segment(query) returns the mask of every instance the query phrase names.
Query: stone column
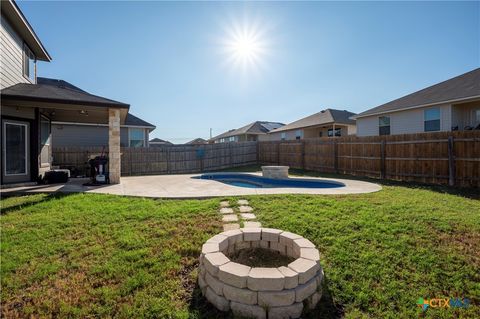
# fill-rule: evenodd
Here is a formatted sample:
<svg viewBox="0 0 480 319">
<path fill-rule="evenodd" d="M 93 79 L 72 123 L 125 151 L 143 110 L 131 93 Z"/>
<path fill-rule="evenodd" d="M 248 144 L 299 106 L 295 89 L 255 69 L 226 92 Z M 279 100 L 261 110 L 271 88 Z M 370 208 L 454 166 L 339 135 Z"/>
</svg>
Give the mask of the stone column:
<svg viewBox="0 0 480 319">
<path fill-rule="evenodd" d="M 109 108 L 109 178 L 111 184 L 120 184 L 121 166 L 120 133 L 120 109 Z"/>
</svg>

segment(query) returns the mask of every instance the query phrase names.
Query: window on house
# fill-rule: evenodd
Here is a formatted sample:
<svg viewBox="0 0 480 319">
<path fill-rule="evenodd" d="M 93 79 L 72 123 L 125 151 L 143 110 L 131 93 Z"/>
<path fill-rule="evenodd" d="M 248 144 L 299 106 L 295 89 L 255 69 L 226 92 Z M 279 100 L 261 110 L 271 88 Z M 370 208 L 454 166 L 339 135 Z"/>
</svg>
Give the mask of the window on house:
<svg viewBox="0 0 480 319">
<path fill-rule="evenodd" d="M 50 140 L 51 130 L 50 121 L 47 117 L 43 116 L 41 118 L 40 129 L 41 145 L 50 145 Z"/>
<path fill-rule="evenodd" d="M 144 133 L 145 133 L 144 129 L 132 128 L 130 128 L 129 131 L 129 146 L 132 147 L 144 147 L 145 139 Z"/>
<path fill-rule="evenodd" d="M 35 64 L 36 62 L 34 54 L 26 44 L 24 44 L 23 53 L 23 75 L 27 78 L 32 82 L 35 83 Z"/>
<path fill-rule="evenodd" d="M 390 117 L 386 116 L 381 116 L 383 117 L 379 117 L 379 135 L 390 135 Z"/>
<path fill-rule="evenodd" d="M 281 140 L 285 140 L 286 138 L 286 134 L 287 133 L 283 132 L 281 134 Z"/>
<path fill-rule="evenodd" d="M 296 133 L 296 134 L 295 136 L 296 140 L 300 140 L 302 137 L 302 132 L 301 130 L 297 130 Z"/>
<path fill-rule="evenodd" d="M 477 109 L 475 112 L 475 117 L 476 123 L 480 123 L 480 109 Z"/>
<path fill-rule="evenodd" d="M 440 109 L 438 108 L 432 108 L 430 109 L 424 110 L 424 130 L 425 132 L 434 131 L 439 131 L 440 129 Z"/>
<path fill-rule="evenodd" d="M 341 135 L 341 128 L 336 128 L 335 131 L 335 135 L 336 137 L 340 137 Z M 333 137 L 334 135 L 333 127 L 332 129 L 328 129 L 328 137 Z"/>
</svg>

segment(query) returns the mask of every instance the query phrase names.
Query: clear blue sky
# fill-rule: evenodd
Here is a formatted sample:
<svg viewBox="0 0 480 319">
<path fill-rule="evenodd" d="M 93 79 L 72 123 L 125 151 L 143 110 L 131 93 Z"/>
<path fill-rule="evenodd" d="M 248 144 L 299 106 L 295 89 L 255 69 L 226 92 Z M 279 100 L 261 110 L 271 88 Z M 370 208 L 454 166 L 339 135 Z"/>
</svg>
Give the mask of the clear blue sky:
<svg viewBox="0 0 480 319">
<path fill-rule="evenodd" d="M 165 2 L 19 2 L 20 7 L 54 59 L 49 63 L 39 63 L 39 75 L 66 80 L 92 93 L 129 103 L 130 112 L 158 126 L 151 136 L 181 143 L 197 137 L 208 137 L 210 127 L 215 135 L 232 128 L 237 128 L 255 120 L 290 122 L 326 108 L 336 108 L 359 112 L 478 67 L 480 63 L 480 2 L 341 2 L 223 3 L 207 2 L 195 3 Z M 262 35 L 255 45 L 261 47 L 262 53 L 256 55 L 256 63 L 243 69 L 232 62 L 232 52 L 226 52 L 225 42 L 231 40 L 231 27 L 254 29 Z"/>
</svg>

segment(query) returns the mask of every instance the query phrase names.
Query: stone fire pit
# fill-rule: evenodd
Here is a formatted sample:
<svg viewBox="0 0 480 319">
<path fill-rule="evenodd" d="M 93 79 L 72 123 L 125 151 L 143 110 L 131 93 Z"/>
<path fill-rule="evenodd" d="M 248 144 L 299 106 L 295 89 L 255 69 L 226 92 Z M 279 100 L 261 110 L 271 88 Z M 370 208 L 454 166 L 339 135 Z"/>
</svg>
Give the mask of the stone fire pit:
<svg viewBox="0 0 480 319">
<path fill-rule="evenodd" d="M 278 318 L 299 318 L 304 308 L 313 309 L 322 296 L 321 286 L 323 279 L 323 272 L 319 262 L 319 252 L 310 241 L 298 235 L 277 229 L 261 228 L 244 228 L 224 232 L 212 237 L 203 245 L 200 260 L 198 282 L 203 294 L 209 302 L 222 311 L 231 311 L 236 315 L 246 317 L 274 319 Z M 227 256 L 245 248 L 265 248 L 276 251 L 283 255 L 295 258 L 289 265 L 272 268 L 263 268 L 251 267 L 231 261 Z"/>
<path fill-rule="evenodd" d="M 289 166 L 262 166 L 262 176 L 268 178 L 277 179 L 281 179 L 288 178 L 288 174 Z"/>
</svg>

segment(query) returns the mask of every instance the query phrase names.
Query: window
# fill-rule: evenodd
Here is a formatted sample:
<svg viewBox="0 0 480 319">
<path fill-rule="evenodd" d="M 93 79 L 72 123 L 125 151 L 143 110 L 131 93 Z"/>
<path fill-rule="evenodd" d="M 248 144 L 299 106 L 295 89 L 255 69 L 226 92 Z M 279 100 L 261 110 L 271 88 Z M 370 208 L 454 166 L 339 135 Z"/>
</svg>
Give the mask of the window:
<svg viewBox="0 0 480 319">
<path fill-rule="evenodd" d="M 286 138 L 286 134 L 287 133 L 283 132 L 281 134 L 281 140 L 285 140 Z"/>
<path fill-rule="evenodd" d="M 337 128 L 336 130 L 335 128 L 335 136 L 337 137 L 341 136 L 341 128 Z M 332 129 L 328 129 L 328 137 L 333 137 L 333 127 Z"/>
<path fill-rule="evenodd" d="M 24 44 L 23 53 L 23 75 L 27 78 L 33 83 L 35 83 L 36 76 L 35 73 L 35 64 L 36 62 L 35 57 L 33 53 L 26 44 Z"/>
<path fill-rule="evenodd" d="M 430 109 L 424 110 L 424 130 L 425 132 L 434 131 L 439 131 L 440 129 L 440 109 L 438 108 L 434 108 Z"/>
<path fill-rule="evenodd" d="M 480 125 L 480 109 L 477 109 L 475 112 L 475 117 L 476 123 L 479 123 Z"/>
<path fill-rule="evenodd" d="M 301 130 L 297 130 L 296 133 L 296 138 L 295 136 L 296 140 L 300 140 L 302 137 L 302 132 Z"/>
<path fill-rule="evenodd" d="M 319 133 L 319 137 L 322 137 L 323 136 L 323 132 L 321 130 Z"/>
<path fill-rule="evenodd" d="M 50 120 L 47 118 L 43 116 L 41 118 L 40 128 L 41 144 L 42 145 L 50 145 L 50 139 L 51 131 Z"/>
<path fill-rule="evenodd" d="M 379 117 L 379 135 L 390 135 L 390 117 L 386 116 L 381 116 L 383 117 Z"/>
<path fill-rule="evenodd" d="M 144 129 L 132 128 L 130 128 L 129 131 L 129 146 L 132 147 L 144 147 L 145 140 L 144 133 Z"/>
</svg>

